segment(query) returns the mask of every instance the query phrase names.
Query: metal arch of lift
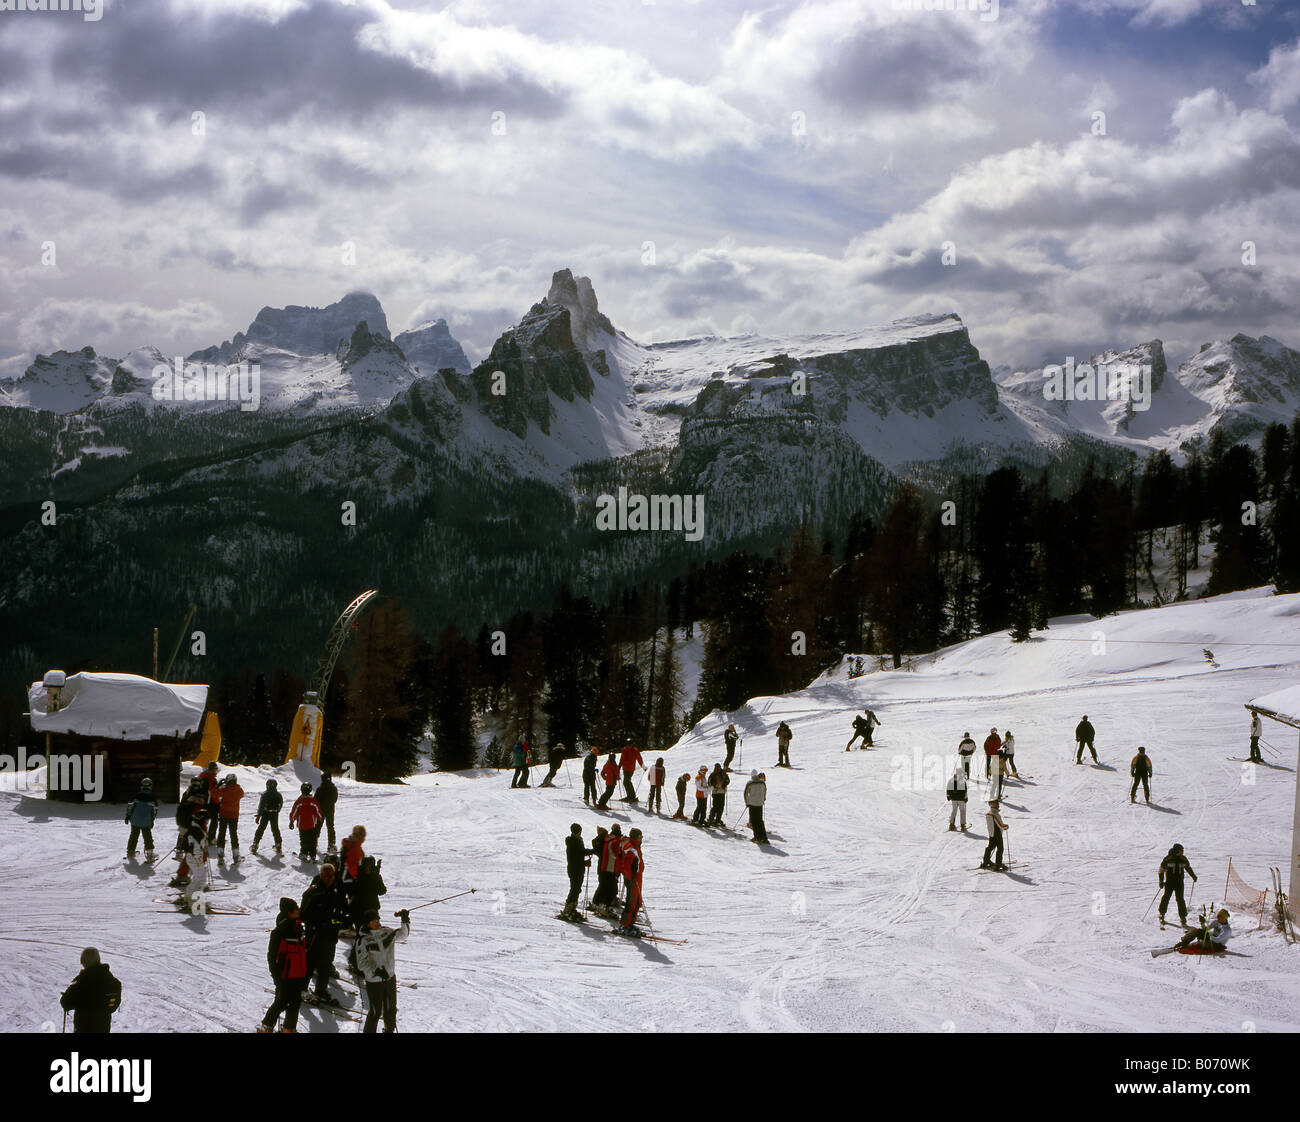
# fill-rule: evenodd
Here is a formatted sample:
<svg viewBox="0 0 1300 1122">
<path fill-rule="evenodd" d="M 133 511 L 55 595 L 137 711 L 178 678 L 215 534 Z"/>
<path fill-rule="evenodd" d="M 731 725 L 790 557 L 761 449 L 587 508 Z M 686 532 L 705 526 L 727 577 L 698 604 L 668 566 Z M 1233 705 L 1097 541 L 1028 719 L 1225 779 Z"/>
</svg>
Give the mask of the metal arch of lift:
<svg viewBox="0 0 1300 1122">
<path fill-rule="evenodd" d="M 333 624 L 324 648 L 313 671 L 308 688 L 308 693 L 315 692 L 318 704 L 323 707 L 327 688 L 338 658 L 347 640 L 352 622 L 372 599 L 378 595 L 378 590 L 371 589 L 361 594 L 348 605 Z"/>
</svg>

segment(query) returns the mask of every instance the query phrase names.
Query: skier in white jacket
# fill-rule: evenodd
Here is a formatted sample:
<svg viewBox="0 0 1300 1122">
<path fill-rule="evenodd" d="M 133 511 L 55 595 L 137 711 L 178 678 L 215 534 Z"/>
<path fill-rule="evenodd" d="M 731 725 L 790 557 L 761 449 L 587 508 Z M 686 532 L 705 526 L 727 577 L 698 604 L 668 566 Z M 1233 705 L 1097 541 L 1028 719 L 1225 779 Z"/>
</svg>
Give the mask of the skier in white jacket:
<svg viewBox="0 0 1300 1122">
<path fill-rule="evenodd" d="M 968 792 L 968 783 L 962 765 L 958 763 L 946 787 L 946 796 L 951 805 L 950 820 L 948 830 L 953 831 L 957 830 L 956 821 L 960 807 L 961 831 L 967 830 L 966 811 Z"/>
<path fill-rule="evenodd" d="M 768 844 L 763 815 L 763 809 L 767 792 L 765 774 L 761 774 L 756 770 L 752 770 L 750 779 L 746 784 L 744 790 L 744 801 L 749 810 L 750 823 L 753 833 L 753 841 L 759 844 Z"/>
<path fill-rule="evenodd" d="M 383 927 L 377 911 L 368 912 L 368 928 L 358 936 L 355 948 L 357 966 L 364 980 L 369 1009 L 362 1033 L 374 1033 L 381 1014 L 384 1021 L 384 1033 L 394 1032 L 396 1027 L 396 984 L 394 943 L 406 941 L 410 930 L 409 911 L 403 909 L 398 915 L 402 923 L 397 930 Z"/>
</svg>

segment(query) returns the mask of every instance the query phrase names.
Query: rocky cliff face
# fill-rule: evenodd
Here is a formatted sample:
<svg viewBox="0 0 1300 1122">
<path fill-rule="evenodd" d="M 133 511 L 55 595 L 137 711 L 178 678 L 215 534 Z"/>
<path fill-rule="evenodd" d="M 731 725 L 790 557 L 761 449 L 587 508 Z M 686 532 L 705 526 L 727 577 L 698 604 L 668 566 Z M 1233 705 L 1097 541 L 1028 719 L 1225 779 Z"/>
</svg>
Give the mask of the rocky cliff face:
<svg viewBox="0 0 1300 1122">
<path fill-rule="evenodd" d="M 334 354 L 342 341 L 349 339 L 356 325 L 364 320 L 374 334 L 389 337 L 389 331 L 385 314 L 378 300 L 371 293 L 353 292 L 334 303 L 321 308 L 291 305 L 284 308 L 263 307 L 246 332 L 237 333 L 230 341 L 193 353 L 190 357 L 199 361 L 227 363 L 238 356 L 246 344 L 253 343 L 303 356 Z"/>
<path fill-rule="evenodd" d="M 394 341 L 401 349 L 409 363 L 421 373 L 431 374 L 443 369 L 452 369 L 463 375 L 469 375 L 471 366 L 460 343 L 453 337 L 445 319 L 440 318 L 420 325 L 395 337 Z"/>
</svg>

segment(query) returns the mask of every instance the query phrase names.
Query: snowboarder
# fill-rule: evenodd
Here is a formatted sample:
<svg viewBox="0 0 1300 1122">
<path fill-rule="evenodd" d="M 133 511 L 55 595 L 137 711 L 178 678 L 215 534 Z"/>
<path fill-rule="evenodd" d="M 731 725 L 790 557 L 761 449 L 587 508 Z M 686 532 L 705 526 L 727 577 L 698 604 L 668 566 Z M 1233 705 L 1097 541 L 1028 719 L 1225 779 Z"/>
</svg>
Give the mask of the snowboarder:
<svg viewBox="0 0 1300 1122">
<path fill-rule="evenodd" d="M 359 970 L 364 980 L 369 1008 L 362 1033 L 374 1033 L 381 1016 L 384 1022 L 384 1033 L 390 1033 L 396 1030 L 397 1003 L 394 943 L 407 940 L 410 930 L 409 911 L 404 909 L 398 913 L 401 925 L 399 929 L 385 928 L 382 924 L 377 910 L 369 913 L 367 929 L 357 940 L 356 955 Z"/>
<path fill-rule="evenodd" d="M 554 787 L 555 785 L 553 781 L 567 755 L 567 750 L 561 741 L 551 746 L 548 752 L 548 771 L 540 786 L 545 787 Z"/>
<path fill-rule="evenodd" d="M 603 914 L 609 911 L 616 897 L 617 887 L 618 854 L 624 842 L 620 825 L 615 823 L 602 840 L 598 835 L 596 850 L 598 879 L 597 890 L 591 900 L 591 909 L 599 914 Z"/>
<path fill-rule="evenodd" d="M 1233 934 L 1230 924 L 1230 913 L 1224 908 L 1220 908 L 1212 919 L 1203 915 L 1196 929 L 1188 932 L 1176 945 L 1180 948 L 1188 947 L 1194 943 L 1199 943 L 1205 953 L 1220 953 L 1226 949 L 1226 945 Z"/>
<path fill-rule="evenodd" d="M 625 907 L 621 922 L 622 933 L 632 937 L 639 937 L 641 933 L 636 923 L 642 904 L 642 886 L 644 862 L 641 852 L 642 836 L 640 829 L 632 828 L 628 838 L 621 848 L 619 858 L 619 872 L 623 878 L 625 889 Z"/>
<path fill-rule="evenodd" d="M 1258 712 L 1253 712 L 1250 727 L 1250 738 L 1249 761 L 1257 763 L 1263 762 L 1259 747 L 1259 743 L 1262 732 L 1262 724 Z"/>
<path fill-rule="evenodd" d="M 295 801 L 291 809 L 289 820 L 289 829 L 299 829 L 300 839 L 299 859 L 316 861 L 318 838 L 322 823 L 322 814 L 318 803 L 312 794 L 312 785 L 303 782 L 300 795 Z"/>
<path fill-rule="evenodd" d="M 153 779 L 143 778 L 139 790 L 127 807 L 123 822 L 130 825 L 127 852 L 128 859 L 134 859 L 139 838 L 143 833 L 146 861 L 152 861 L 156 857 L 152 835 L 152 828 L 156 818 L 158 806 L 157 798 L 152 789 Z"/>
<path fill-rule="evenodd" d="M 280 900 L 278 915 L 268 943 L 267 959 L 275 990 L 275 996 L 258 1029 L 259 1033 L 272 1033 L 281 1014 L 285 1017 L 281 1033 L 295 1033 L 299 1010 L 304 992 L 309 981 L 306 944 L 299 905 L 291 898 L 285 897 Z"/>
<path fill-rule="evenodd" d="M 707 824 L 724 827 L 723 817 L 725 812 L 726 792 L 730 781 L 729 776 L 718 762 L 709 778 L 709 788 L 712 798 L 712 804 Z"/>
<path fill-rule="evenodd" d="M 996 728 L 992 728 L 984 743 L 984 749 L 986 756 L 986 779 L 991 779 L 994 771 L 994 760 L 998 758 L 1001 750 L 1001 740 L 997 732 Z M 1001 772 L 999 768 L 998 775 L 1000 779 Z"/>
<path fill-rule="evenodd" d="M 632 777 L 637 767 L 644 769 L 644 764 L 639 749 L 635 747 L 630 739 L 625 741 L 620 754 L 620 764 L 622 772 L 625 796 L 624 801 L 634 803 L 639 801 L 633 786 Z"/>
<path fill-rule="evenodd" d="M 1075 734 L 1078 749 L 1076 759 L 1076 764 L 1081 764 L 1083 752 L 1085 748 L 1090 752 L 1094 763 L 1099 763 L 1093 743 L 1095 735 L 1095 730 L 1085 714 L 1082 719 L 1076 727 Z"/>
<path fill-rule="evenodd" d="M 227 774 L 218 786 L 217 795 L 217 803 L 219 810 L 219 827 L 216 842 L 218 860 L 224 859 L 224 848 L 227 831 L 229 831 L 232 857 L 236 863 L 239 859 L 238 826 L 239 805 L 245 793 L 233 772 Z"/>
<path fill-rule="evenodd" d="M 514 745 L 512 751 L 512 760 L 515 771 L 511 783 L 511 788 L 517 788 L 528 787 L 529 748 L 527 738 L 522 736 Z"/>
<path fill-rule="evenodd" d="M 598 749 L 591 747 L 583 758 L 583 802 L 589 805 L 597 802 L 596 775 L 597 775 Z"/>
<path fill-rule="evenodd" d="M 966 778 L 970 779 L 970 762 L 976 749 L 976 745 L 970 733 L 966 731 L 958 749 L 962 767 Z"/>
<path fill-rule="evenodd" d="M 590 866 L 590 859 L 595 850 L 587 849 L 582 838 L 582 826 L 575 822 L 571 826 L 569 836 L 565 838 L 566 860 L 566 867 L 569 880 L 569 892 L 564 906 L 560 914 L 560 918 L 575 921 L 583 918 L 577 909 L 577 902 L 581 892 L 586 871 Z"/>
<path fill-rule="evenodd" d="M 1015 746 L 1014 739 L 1010 730 L 1006 730 L 1002 738 L 1001 759 L 1002 772 L 1004 776 L 1009 775 L 1018 779 L 1020 778 L 1014 762 Z"/>
<path fill-rule="evenodd" d="M 726 770 L 731 771 L 730 766 L 734 756 L 739 739 L 739 735 L 733 723 L 728 725 L 724 733 L 724 741 L 726 752 L 724 766 Z"/>
<path fill-rule="evenodd" d="M 784 719 L 779 725 L 776 733 L 779 757 L 778 762 L 775 766 L 790 767 L 789 756 L 789 744 L 792 737 L 792 731 Z"/>
<path fill-rule="evenodd" d="M 986 818 L 989 838 L 980 868 L 985 869 L 991 868 L 997 871 L 1005 871 L 1007 867 L 1003 862 L 1003 832 L 1009 829 L 1008 824 L 1003 821 L 1000 815 L 1000 799 L 990 800 Z M 996 852 L 996 859 L 990 862 L 990 857 Z"/>
<path fill-rule="evenodd" d="M 87 947 L 80 954 L 81 971 L 59 999 L 63 1010 L 73 1012 L 73 1032 L 83 1034 L 106 1034 L 111 1032 L 111 1016 L 120 1005 L 122 987 L 107 965 L 102 963 L 99 951 L 93 947 Z"/>
<path fill-rule="evenodd" d="M 864 748 L 873 748 L 872 734 L 875 727 L 881 723 L 874 713 L 869 708 L 864 710 L 864 714 L 855 717 L 852 724 L 853 734 L 845 750 L 849 751 L 855 740 L 862 736 Z"/>
<path fill-rule="evenodd" d="M 967 830 L 966 811 L 968 792 L 968 783 L 960 762 L 955 768 L 952 776 L 948 781 L 946 787 L 946 797 L 951 805 L 949 831 L 957 831 L 956 819 L 960 808 L 961 830 Z"/>
<path fill-rule="evenodd" d="M 269 824 L 277 855 L 282 852 L 282 841 L 278 821 L 278 817 L 283 805 L 283 796 L 278 792 L 276 779 L 267 779 L 266 788 L 260 797 L 255 817 L 257 826 L 251 847 L 251 853 L 256 854 L 261 839 Z"/>
<path fill-rule="evenodd" d="M 707 767 L 703 764 L 696 774 L 694 784 L 695 790 L 696 806 L 692 821 L 693 825 L 703 827 L 706 823 L 709 788 Z"/>
<path fill-rule="evenodd" d="M 1180 922 L 1186 926 L 1187 908 L 1183 893 L 1184 874 L 1190 875 L 1195 884 L 1197 877 L 1184 854 L 1183 845 L 1175 844 L 1161 861 L 1158 872 L 1159 884 L 1165 890 L 1158 909 L 1161 924 L 1166 922 L 1165 916 L 1171 896 L 1176 898 Z"/>
<path fill-rule="evenodd" d="M 598 807 L 602 809 L 606 808 L 615 788 L 619 774 L 619 767 L 612 748 L 599 774 L 606 784 L 605 790 L 597 803 Z"/>
<path fill-rule="evenodd" d="M 346 917 L 346 900 L 333 863 L 325 862 L 303 896 L 300 910 L 305 929 L 305 942 L 308 972 L 308 983 L 315 979 L 314 1001 L 339 1004 L 328 992 L 328 982 L 337 974 L 333 967 L 337 945 Z M 305 999 L 312 1003 L 313 997 L 305 994 Z"/>
<path fill-rule="evenodd" d="M 759 844 L 768 844 L 768 838 L 766 833 L 763 812 L 767 791 L 765 775 L 753 770 L 743 792 L 744 801 L 749 813 L 750 826 L 753 832 L 753 841 Z"/>
<path fill-rule="evenodd" d="M 666 770 L 662 756 L 648 772 L 649 782 L 649 791 L 647 811 L 653 813 L 656 809 L 662 814 L 662 798 L 663 790 L 666 780 Z"/>
<path fill-rule="evenodd" d="M 675 786 L 675 790 L 678 800 L 678 807 L 672 818 L 685 820 L 684 807 L 687 790 L 691 778 L 690 773 L 683 773 L 676 782 Z"/>
<path fill-rule="evenodd" d="M 320 809 L 327 834 L 327 855 L 336 854 L 336 837 L 334 820 L 339 791 L 332 780 L 330 770 L 322 767 L 320 781 L 317 786 L 315 796 Z"/>
<path fill-rule="evenodd" d="M 1139 783 L 1142 787 L 1146 803 L 1150 805 L 1150 797 L 1149 780 L 1153 773 L 1153 766 L 1151 760 L 1146 754 L 1146 748 L 1141 746 L 1137 749 L 1137 753 L 1132 759 L 1130 765 L 1130 774 L 1133 779 L 1129 802 L 1134 803 Z"/>
</svg>

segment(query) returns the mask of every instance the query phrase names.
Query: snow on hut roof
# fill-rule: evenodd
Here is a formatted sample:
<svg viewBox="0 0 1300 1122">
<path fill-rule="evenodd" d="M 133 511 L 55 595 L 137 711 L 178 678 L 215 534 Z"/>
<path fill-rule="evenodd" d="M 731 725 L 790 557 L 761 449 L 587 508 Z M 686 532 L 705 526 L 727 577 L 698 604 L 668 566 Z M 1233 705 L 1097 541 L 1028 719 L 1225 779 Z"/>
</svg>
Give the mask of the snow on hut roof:
<svg viewBox="0 0 1300 1122">
<path fill-rule="evenodd" d="M 1251 700 L 1245 704 L 1249 710 L 1258 711 L 1261 715 L 1271 717 L 1293 727 L 1300 728 L 1300 685 L 1295 685 Z"/>
<path fill-rule="evenodd" d="M 60 709 L 48 714 L 46 688 L 42 682 L 34 682 L 29 690 L 30 718 L 34 730 L 139 741 L 154 736 L 186 735 L 197 729 L 206 704 L 208 686 L 199 684 L 182 685 L 161 683 L 145 677 L 130 674 L 82 672 L 68 676 L 61 692 Z"/>
</svg>

